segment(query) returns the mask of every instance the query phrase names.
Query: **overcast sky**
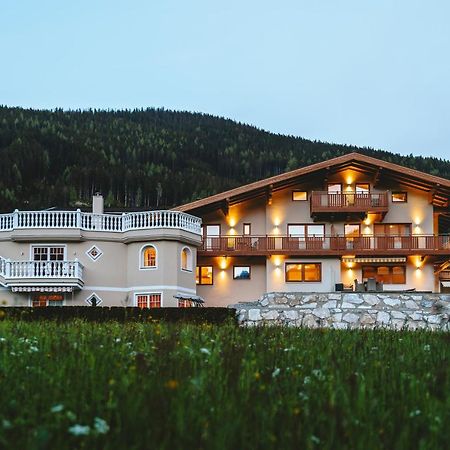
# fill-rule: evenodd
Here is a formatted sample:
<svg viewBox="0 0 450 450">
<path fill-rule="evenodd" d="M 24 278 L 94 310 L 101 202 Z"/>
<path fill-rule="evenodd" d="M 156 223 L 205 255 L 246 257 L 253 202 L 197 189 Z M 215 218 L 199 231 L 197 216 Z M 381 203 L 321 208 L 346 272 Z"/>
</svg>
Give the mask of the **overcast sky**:
<svg viewBox="0 0 450 450">
<path fill-rule="evenodd" d="M 151 106 L 210 113 L 252 124 L 270 131 L 325 141 L 374 147 L 404 154 L 429 155 L 450 159 L 450 2 L 446 0 L 294 0 L 290 1 L 240 0 L 76 0 L 0 0 L 0 104 L 38 108 L 127 108 Z"/>
</svg>

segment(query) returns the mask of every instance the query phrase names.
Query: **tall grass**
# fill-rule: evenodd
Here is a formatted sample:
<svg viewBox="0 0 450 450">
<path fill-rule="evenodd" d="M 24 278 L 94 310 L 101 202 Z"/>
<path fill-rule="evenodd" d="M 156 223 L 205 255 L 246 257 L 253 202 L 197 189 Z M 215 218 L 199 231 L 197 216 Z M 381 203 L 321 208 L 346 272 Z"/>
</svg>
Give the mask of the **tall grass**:
<svg viewBox="0 0 450 450">
<path fill-rule="evenodd" d="M 233 325 L 213 325 L 88 323 L 81 321 L 64 323 L 42 322 L 29 323 L 4 320 L 0 325 L 0 447 L 15 449 L 137 449 L 152 448 L 173 449 L 334 448 L 369 449 L 448 448 L 450 411 L 450 335 L 430 332 L 342 331 L 272 328 L 241 329 Z"/>
</svg>

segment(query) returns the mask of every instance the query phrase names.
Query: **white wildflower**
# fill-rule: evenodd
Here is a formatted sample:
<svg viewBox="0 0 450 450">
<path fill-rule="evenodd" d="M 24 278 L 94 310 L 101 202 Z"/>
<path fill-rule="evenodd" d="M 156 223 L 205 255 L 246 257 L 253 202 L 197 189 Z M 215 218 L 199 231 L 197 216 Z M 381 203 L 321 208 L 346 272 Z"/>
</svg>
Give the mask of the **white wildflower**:
<svg viewBox="0 0 450 450">
<path fill-rule="evenodd" d="M 308 376 L 304 377 L 303 383 L 305 384 L 309 384 L 311 380 L 312 379 Z"/>
<path fill-rule="evenodd" d="M 421 412 L 418 408 L 417 410 L 411 411 L 409 415 L 410 418 L 418 416 L 422 413 Z"/>
<path fill-rule="evenodd" d="M 276 378 L 280 373 L 281 372 L 280 368 L 275 368 L 273 372 L 272 373 L 272 378 Z"/>
<path fill-rule="evenodd" d="M 38 352 L 39 350 L 36 346 L 32 345 L 31 347 L 30 345 L 29 352 Z"/>
<path fill-rule="evenodd" d="M 117 343 L 120 343 L 121 342 L 121 338 L 117 337 L 119 338 L 115 338 L 115 342 Z"/>
<path fill-rule="evenodd" d="M 2 337 L 0 337 L 0 342 L 5 342 L 6 340 L 6 338 Z"/>
<path fill-rule="evenodd" d="M 89 435 L 91 430 L 89 425 L 82 425 L 76 424 L 68 428 L 69 433 L 70 433 L 75 436 L 85 436 Z"/>
<path fill-rule="evenodd" d="M 99 434 L 107 434 L 110 428 L 106 421 L 104 419 L 97 417 L 95 417 L 94 422 L 94 427 L 95 431 Z"/>
<path fill-rule="evenodd" d="M 52 406 L 50 410 L 52 413 L 56 413 L 60 412 L 64 410 L 64 405 L 60 404 L 55 404 L 57 405 Z"/>
<path fill-rule="evenodd" d="M 423 350 L 425 351 L 429 351 L 431 350 L 431 346 L 429 345 L 424 345 Z"/>
<path fill-rule="evenodd" d="M 204 354 L 209 355 L 211 354 L 210 350 L 206 348 L 202 348 L 201 347 L 200 352 Z"/>
</svg>

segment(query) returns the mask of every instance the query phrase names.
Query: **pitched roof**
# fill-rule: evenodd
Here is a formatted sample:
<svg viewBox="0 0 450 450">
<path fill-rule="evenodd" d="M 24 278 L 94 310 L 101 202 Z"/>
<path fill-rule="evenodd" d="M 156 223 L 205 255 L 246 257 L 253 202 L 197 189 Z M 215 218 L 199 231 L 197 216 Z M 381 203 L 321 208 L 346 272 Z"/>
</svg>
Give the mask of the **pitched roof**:
<svg viewBox="0 0 450 450">
<path fill-rule="evenodd" d="M 274 176 L 242 186 L 192 202 L 173 208 L 175 210 L 189 212 L 201 209 L 219 207 L 225 200 L 230 204 L 241 202 L 250 198 L 262 195 L 269 189 L 279 189 L 287 186 L 297 180 L 321 171 L 336 170 L 352 167 L 362 168 L 371 171 L 381 171 L 384 176 L 388 176 L 402 184 L 408 184 L 413 187 L 427 191 L 435 190 L 437 196 L 441 197 L 441 203 L 447 202 L 450 195 L 450 180 L 392 163 L 358 153 L 353 152 L 347 154 Z"/>
</svg>

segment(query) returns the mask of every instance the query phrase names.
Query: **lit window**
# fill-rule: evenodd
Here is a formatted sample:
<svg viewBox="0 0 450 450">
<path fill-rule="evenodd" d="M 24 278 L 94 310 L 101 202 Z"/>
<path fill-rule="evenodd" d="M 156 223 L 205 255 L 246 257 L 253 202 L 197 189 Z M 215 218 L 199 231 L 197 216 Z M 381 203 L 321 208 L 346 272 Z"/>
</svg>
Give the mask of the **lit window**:
<svg viewBox="0 0 450 450">
<path fill-rule="evenodd" d="M 368 194 L 370 190 L 370 185 L 366 183 L 357 183 L 355 187 L 356 193 L 359 194 Z"/>
<path fill-rule="evenodd" d="M 407 202 L 407 192 L 392 192 L 392 194 L 391 198 L 392 202 L 400 202 L 404 203 Z"/>
<path fill-rule="evenodd" d="M 196 271 L 196 284 L 203 285 L 212 285 L 213 283 L 213 267 L 211 266 L 197 266 Z"/>
<path fill-rule="evenodd" d="M 182 248 L 181 257 L 181 269 L 187 271 L 192 271 L 192 254 L 191 250 L 187 247 Z"/>
<path fill-rule="evenodd" d="M 57 306 L 63 306 L 64 295 L 62 294 L 37 294 L 32 297 L 32 307 L 36 307 Z"/>
<path fill-rule="evenodd" d="M 362 266 L 362 276 L 364 281 L 370 278 L 375 278 L 377 282 L 388 284 L 406 284 L 406 266 Z"/>
<path fill-rule="evenodd" d="M 181 308 L 188 308 L 192 306 L 191 301 L 187 299 L 178 299 L 178 307 Z"/>
<path fill-rule="evenodd" d="M 250 266 L 234 266 L 233 269 L 233 279 L 240 280 L 249 280 L 250 278 L 251 271 Z"/>
<path fill-rule="evenodd" d="M 145 268 L 155 268 L 157 264 L 157 252 L 155 247 L 153 246 L 148 246 L 143 249 L 142 254 L 142 264 L 141 266 Z"/>
<path fill-rule="evenodd" d="M 342 191 L 342 184 L 338 183 L 329 183 L 328 186 L 328 194 L 340 194 Z"/>
<path fill-rule="evenodd" d="M 243 235 L 251 235 L 251 224 L 249 223 L 244 223 L 243 226 Z"/>
<path fill-rule="evenodd" d="M 160 308 L 161 306 L 161 294 L 159 293 L 154 293 L 150 294 L 140 294 L 136 296 L 136 303 L 137 307 L 142 308 Z"/>
<path fill-rule="evenodd" d="M 321 263 L 287 263 L 285 267 L 285 278 L 286 282 L 321 282 Z"/>
<path fill-rule="evenodd" d="M 308 199 L 308 195 L 306 191 L 293 191 L 292 194 L 292 200 L 295 201 L 307 201 Z"/>
</svg>

